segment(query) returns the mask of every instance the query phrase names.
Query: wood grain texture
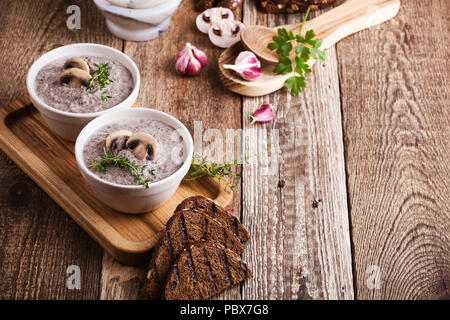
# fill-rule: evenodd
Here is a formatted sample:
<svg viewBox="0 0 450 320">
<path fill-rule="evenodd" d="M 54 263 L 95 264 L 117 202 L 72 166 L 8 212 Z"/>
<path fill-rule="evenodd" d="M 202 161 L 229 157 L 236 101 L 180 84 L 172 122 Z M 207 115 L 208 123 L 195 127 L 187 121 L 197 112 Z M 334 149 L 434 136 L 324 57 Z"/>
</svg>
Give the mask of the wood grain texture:
<svg viewBox="0 0 450 320">
<path fill-rule="evenodd" d="M 196 181 L 181 183 L 173 195 L 164 205 L 150 212 L 136 215 L 126 214 L 118 212 L 99 200 L 87 182 L 80 173 L 74 155 L 74 143 L 66 141 L 52 133 L 38 111 L 34 108 L 29 99 L 25 98 L 3 107 L 0 111 L 0 148 L 71 216 L 83 229 L 117 260 L 122 263 L 134 265 L 145 265 L 150 258 L 150 251 L 159 240 L 159 234 L 179 203 L 188 197 L 200 194 L 212 199 L 224 207 L 231 206 L 234 193 L 227 187 L 228 181 L 219 182 L 216 178 L 206 177 Z"/>
<path fill-rule="evenodd" d="M 294 75 L 294 72 L 278 75 L 273 72 L 273 65 L 278 62 L 278 53 L 267 48 L 267 44 L 273 41 L 272 38 L 277 35 L 278 28 L 284 28 L 297 34 L 302 22 L 297 23 L 269 28 L 261 25 L 248 25 L 242 32 L 242 41 L 224 51 L 219 58 L 220 77 L 223 85 L 233 92 L 246 96 L 261 96 L 269 94 L 283 88 L 286 80 Z M 349 35 L 378 24 L 387 21 L 397 15 L 400 5 L 400 0 L 350 0 L 313 19 L 306 21 L 302 30 L 303 35 L 310 29 L 315 30 L 315 37 L 323 41 L 320 49 L 324 50 L 329 48 L 345 37 Z M 261 75 L 252 81 L 247 81 L 243 79 L 232 70 L 223 67 L 227 64 L 232 65 L 239 53 L 246 49 L 255 53 L 261 60 Z M 316 61 L 311 58 L 308 62 L 310 68 Z M 292 49 L 290 57 L 294 60 L 296 51 Z"/>
<path fill-rule="evenodd" d="M 450 287 L 450 116 L 450 90 L 447 82 L 450 77 L 449 33 L 450 29 L 450 2 L 443 1 L 404 1 L 399 16 L 390 22 L 347 38 L 338 45 L 338 55 L 341 61 L 340 74 L 346 148 L 349 202 L 351 209 L 351 218 L 356 280 L 357 299 L 448 299 Z M 373 287 L 375 270 L 372 266 L 377 266 L 380 275 L 379 287 Z"/>
<path fill-rule="evenodd" d="M 99 295 L 99 285 L 100 278 L 102 249 L 75 223 L 58 207 L 54 205 L 52 200 L 31 181 L 2 153 L 0 169 L 3 173 L 0 182 L 0 269 L 2 275 L 0 283 L 0 299 L 97 299 Z M 66 279 L 70 276 L 65 272 L 70 265 L 76 265 L 80 267 L 81 275 L 81 290 L 69 290 L 66 286 Z"/>
<path fill-rule="evenodd" d="M 251 157 L 244 169 L 243 184 L 236 190 L 233 214 L 240 216 L 252 235 L 244 256 L 256 277 L 240 287 L 227 291 L 217 298 L 318 299 L 322 298 L 439 299 L 448 298 L 450 281 L 449 232 L 450 193 L 449 178 L 450 123 L 449 54 L 449 2 L 444 0 L 426 2 L 417 0 L 402 1 L 400 16 L 387 24 L 349 37 L 327 52 L 327 62 L 315 66 L 306 92 L 297 99 L 283 91 L 261 98 L 243 98 L 225 91 L 218 80 L 216 59 L 222 50 L 211 47 L 207 36 L 196 33 L 192 0 L 185 0 L 174 16 L 169 31 L 157 40 L 144 43 L 126 43 L 108 33 L 103 18 L 91 1 L 18 0 L 0 2 L 0 62 L 9 81 L 0 81 L 0 105 L 5 105 L 25 95 L 26 71 L 35 59 L 48 50 L 67 43 L 98 42 L 123 50 L 136 61 L 141 72 L 143 86 L 138 101 L 173 114 L 184 122 L 195 135 L 196 150 L 218 161 L 236 158 L 241 132 L 247 137 L 244 142 L 245 154 Z M 4 154 L 0 152 L 0 294 L 0 299 L 135 299 L 145 273 L 145 269 L 121 265 L 106 253 L 57 205 Z M 187 40 L 207 52 L 209 60 L 207 67 L 196 78 L 183 78 L 173 71 L 173 58 Z M 265 15 L 254 10 L 255 1 L 247 0 L 244 4 L 244 22 L 271 26 L 298 22 L 302 15 Z M 273 123 L 249 125 L 249 117 L 260 104 L 269 102 L 276 106 L 277 116 Z M 343 121 L 348 193 L 354 255 L 354 289 L 352 279 L 345 185 L 341 120 Z M 65 25 L 67 7 L 72 4 L 80 5 L 82 14 L 82 30 L 68 31 Z M 67 267 L 72 264 L 80 265 L 82 277 L 81 290 L 68 290 L 65 285 Z M 381 273 L 381 288 L 373 290 L 366 286 L 376 265 Z M 272 154 L 276 155 L 274 162 L 267 162 Z M 245 132 L 232 130 L 241 128 L 241 121 Z M 340 88 L 335 77 L 338 71 Z M 228 148 L 219 147 L 225 141 Z"/>
<path fill-rule="evenodd" d="M 0 151 L 0 176 L 2 176 L 0 199 L 0 270 L 4 276 L 0 282 L 0 298 L 5 299 L 96 299 L 100 296 L 99 289 L 102 249 L 83 232 L 73 220 L 14 164 L 4 153 Z M 50 49 L 64 44 L 76 42 L 99 42 L 118 48 L 122 47 L 122 41 L 114 38 L 106 31 L 103 18 L 93 10 L 94 4 L 90 1 L 58 1 L 3 1 L 0 5 L 0 62 L 3 66 L 2 70 L 7 77 L 2 77 L 0 83 L 0 105 L 4 105 L 26 94 L 25 84 L 26 72 L 35 59 Z M 82 11 L 82 30 L 69 31 L 65 25 L 67 17 L 66 8 L 72 4 L 78 4 Z M 67 267 L 73 264 L 80 266 L 82 279 L 81 290 L 68 290 L 65 284 Z"/>
<path fill-rule="evenodd" d="M 303 20 L 294 24 L 280 25 L 270 28 L 264 25 L 248 25 L 241 33 L 242 43 L 251 51 L 265 61 L 273 63 L 278 63 L 278 53 L 269 49 L 266 45 L 274 40 L 271 39 L 277 35 L 277 29 L 281 27 L 296 34 L 302 26 L 302 34 L 305 35 L 307 31 L 312 29 L 315 33 L 315 37 L 323 40 L 321 49 L 326 49 L 334 45 L 339 41 L 347 36 L 388 20 L 395 16 L 399 12 L 400 0 L 348 0 L 343 3 L 312 19 L 307 20 L 303 26 Z M 290 55 L 291 59 L 295 59 L 295 51 L 293 50 Z"/>
<path fill-rule="evenodd" d="M 251 237 L 243 256 L 253 270 L 254 279 L 243 284 L 243 299 L 353 299 L 352 269 L 345 178 L 343 141 L 341 122 L 339 88 L 335 49 L 331 48 L 327 52 L 326 62 L 316 64 L 308 78 L 308 87 L 297 99 L 284 90 L 259 98 L 243 98 L 244 153 L 249 157 L 249 163 L 243 166 L 243 224 L 248 226 Z M 259 24 L 272 26 L 298 22 L 302 15 L 289 16 L 288 20 L 280 16 L 257 13 L 251 2 L 246 2 L 244 9 L 244 23 L 249 24 Z M 250 116 L 262 103 L 271 103 L 275 108 L 276 117 L 271 123 L 250 125 Z"/>
<path fill-rule="evenodd" d="M 124 265 L 113 258 L 106 252 L 104 252 L 102 263 L 100 294 L 100 300 L 131 300 L 142 299 L 140 292 L 146 276 L 146 268 Z"/>
</svg>

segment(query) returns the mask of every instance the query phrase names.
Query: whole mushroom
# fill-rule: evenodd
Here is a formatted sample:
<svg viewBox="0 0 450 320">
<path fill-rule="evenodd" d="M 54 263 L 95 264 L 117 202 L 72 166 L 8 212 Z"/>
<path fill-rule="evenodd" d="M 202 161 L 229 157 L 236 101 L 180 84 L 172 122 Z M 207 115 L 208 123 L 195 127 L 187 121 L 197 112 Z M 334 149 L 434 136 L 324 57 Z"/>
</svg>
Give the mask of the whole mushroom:
<svg viewBox="0 0 450 320">
<path fill-rule="evenodd" d="M 61 73 L 59 80 L 59 82 L 61 85 L 73 88 L 79 88 L 83 85 L 88 86 L 89 84 L 89 80 L 91 79 L 91 75 L 87 72 L 81 69 L 77 68 L 70 68 Z"/>
<path fill-rule="evenodd" d="M 154 160 L 157 154 L 159 149 L 159 145 L 156 139 L 152 136 L 146 133 L 139 132 L 132 135 L 128 140 L 126 144 L 126 147 L 133 151 L 133 155 L 140 160 L 148 159 L 149 160 Z"/>
</svg>

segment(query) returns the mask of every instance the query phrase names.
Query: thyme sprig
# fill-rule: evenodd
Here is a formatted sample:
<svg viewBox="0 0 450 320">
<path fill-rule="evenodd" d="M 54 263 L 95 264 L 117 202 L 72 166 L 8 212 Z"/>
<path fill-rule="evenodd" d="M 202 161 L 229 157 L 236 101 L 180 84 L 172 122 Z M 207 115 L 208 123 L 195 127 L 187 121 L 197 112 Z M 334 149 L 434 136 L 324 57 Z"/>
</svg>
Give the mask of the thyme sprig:
<svg viewBox="0 0 450 320">
<path fill-rule="evenodd" d="M 107 151 L 104 147 L 104 157 L 100 158 L 92 158 L 87 167 L 92 170 L 96 169 L 103 173 L 107 171 L 109 167 L 117 167 L 123 169 L 127 169 L 134 177 L 137 182 L 147 188 L 149 187 L 150 180 L 144 178 L 146 171 L 151 175 L 154 175 L 154 169 L 147 169 L 146 165 L 142 166 L 130 161 L 125 157 L 116 158 L 111 151 Z"/>
<path fill-rule="evenodd" d="M 222 164 L 217 163 L 212 161 L 208 161 L 206 157 L 201 156 L 196 153 L 194 153 L 191 166 L 191 170 L 187 173 L 183 179 L 183 181 L 191 181 L 199 179 L 206 176 L 216 178 L 220 181 L 219 182 L 226 178 L 233 180 L 239 181 L 241 177 L 241 173 L 236 173 L 233 171 L 233 167 L 240 164 L 237 160 L 230 162 L 226 162 Z M 226 183 L 226 187 L 233 191 L 235 189 L 235 185 L 227 181 Z"/>
<path fill-rule="evenodd" d="M 308 30 L 303 37 L 302 34 L 302 30 L 310 11 L 309 7 L 300 27 L 299 33 L 295 35 L 292 31 L 288 32 L 285 28 L 280 28 L 276 31 L 278 35 L 273 37 L 274 42 L 269 43 L 267 47 L 271 50 L 279 54 L 278 64 L 275 65 L 273 72 L 277 74 L 288 74 L 294 71 L 294 75 L 286 80 L 285 86 L 295 97 L 303 90 L 301 89 L 306 88 L 306 79 L 305 75 L 312 72 L 312 71 L 308 64 L 309 59 L 319 60 L 325 60 L 325 52 L 319 49 L 323 43 L 322 39 L 313 39 L 316 33 L 312 30 Z M 295 56 L 294 61 L 291 61 L 290 54 L 294 47 L 295 44 Z M 295 67 L 293 66 L 295 62 Z"/>
<path fill-rule="evenodd" d="M 108 100 L 108 99 L 113 97 L 107 94 L 105 89 L 108 84 L 114 82 L 109 76 L 109 63 L 102 63 L 100 64 L 94 63 L 94 65 L 97 69 L 90 72 L 92 77 L 89 81 L 89 83 L 86 90 L 90 90 L 101 91 L 101 99 L 103 102 Z"/>
</svg>

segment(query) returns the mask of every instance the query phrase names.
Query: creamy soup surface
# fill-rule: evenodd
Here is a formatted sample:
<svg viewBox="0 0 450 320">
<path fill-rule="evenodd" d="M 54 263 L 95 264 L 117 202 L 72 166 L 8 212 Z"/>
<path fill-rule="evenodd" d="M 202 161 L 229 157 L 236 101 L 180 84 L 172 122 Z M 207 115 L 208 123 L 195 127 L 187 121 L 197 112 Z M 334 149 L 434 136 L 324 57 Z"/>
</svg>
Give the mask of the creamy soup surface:
<svg viewBox="0 0 450 320">
<path fill-rule="evenodd" d="M 105 156 L 106 139 L 110 133 L 120 130 L 127 130 L 133 133 L 142 132 L 152 135 L 158 141 L 158 151 L 154 160 L 145 159 L 141 160 L 135 157 L 133 150 L 125 148 L 114 153 L 115 158 L 125 157 L 139 167 L 141 171 L 143 180 L 148 181 L 151 183 L 161 180 L 170 176 L 182 166 L 184 157 L 184 143 L 183 139 L 176 129 L 167 124 L 157 120 L 143 119 L 139 120 L 131 120 L 105 126 L 92 135 L 89 140 L 85 145 L 83 155 L 86 165 L 89 166 L 94 158 L 100 159 Z M 142 184 L 125 168 L 119 168 L 108 166 L 106 172 L 102 172 L 96 168 L 92 168 L 91 171 L 102 179 L 119 184 L 126 185 L 137 185 Z"/>
<path fill-rule="evenodd" d="M 36 93 L 45 103 L 54 108 L 63 111 L 75 113 L 89 113 L 102 111 L 110 108 L 125 100 L 131 93 L 134 87 L 132 75 L 128 69 L 121 63 L 110 58 L 94 56 L 83 56 L 82 58 L 89 66 L 91 74 L 98 69 L 94 64 L 100 65 L 104 63 L 108 64 L 109 77 L 113 82 L 107 84 L 103 90 L 88 90 L 84 85 L 79 88 L 74 88 L 66 86 L 60 84 L 59 79 L 61 74 L 64 70 L 64 64 L 68 58 L 62 58 L 54 61 L 44 66 L 38 73 L 36 77 L 35 86 Z M 102 95 L 111 97 L 102 100 Z"/>
</svg>

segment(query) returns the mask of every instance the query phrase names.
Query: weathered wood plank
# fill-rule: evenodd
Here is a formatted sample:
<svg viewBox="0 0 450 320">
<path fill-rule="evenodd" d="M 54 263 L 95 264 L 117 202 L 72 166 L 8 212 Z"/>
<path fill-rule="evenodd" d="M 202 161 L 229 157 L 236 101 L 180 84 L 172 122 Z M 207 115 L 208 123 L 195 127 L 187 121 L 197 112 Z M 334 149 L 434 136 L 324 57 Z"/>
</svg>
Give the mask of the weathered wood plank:
<svg viewBox="0 0 450 320">
<path fill-rule="evenodd" d="M 145 269 L 137 267 L 123 265 L 115 260 L 106 252 L 104 252 L 102 263 L 101 283 L 100 292 L 100 300 L 122 300 L 126 299 L 130 300 L 141 299 L 140 292 L 145 276 Z"/>
<path fill-rule="evenodd" d="M 123 51 L 134 60 L 140 70 L 141 76 L 141 88 L 138 101 L 142 106 L 150 107 L 167 112 L 178 118 L 187 126 L 194 138 L 195 151 L 213 160 L 220 162 L 224 161 L 226 152 L 224 147 L 227 131 L 240 128 L 241 119 L 240 114 L 241 98 L 228 92 L 222 87 L 218 77 L 217 59 L 221 51 L 210 43 L 208 36 L 196 31 L 195 20 L 198 13 L 194 10 L 194 1 L 184 1 L 173 16 L 169 30 L 159 38 L 151 41 L 138 43 L 132 42 L 126 42 Z M 107 298 L 111 297 L 128 299 L 134 297 L 134 289 L 134 281 L 142 281 L 143 269 L 134 269 L 111 262 L 105 257 L 102 272 L 101 296 Z M 190 42 L 207 53 L 208 59 L 207 65 L 197 77 L 184 77 L 177 74 L 174 67 L 174 59 L 176 55 L 184 46 L 186 42 Z M 240 298 L 240 291 L 237 287 L 222 294 L 217 298 L 235 299 Z M 234 214 L 240 216 L 240 189 L 238 185 L 234 194 Z M 132 279 L 133 285 L 130 285 L 129 279 Z"/>
<path fill-rule="evenodd" d="M 243 99 L 244 153 L 250 159 L 243 169 L 243 223 L 248 226 L 251 238 L 243 255 L 253 269 L 254 278 L 243 285 L 243 299 L 353 299 L 352 269 L 346 189 L 338 75 L 335 49 L 331 48 L 327 53 L 326 62 L 315 65 L 312 73 L 308 78 L 308 89 L 297 98 L 282 90 L 264 97 Z M 259 24 L 273 26 L 297 22 L 303 19 L 301 15 L 284 16 L 258 13 L 251 2 L 246 2 L 244 12 L 244 23 L 249 24 Z M 252 112 L 263 103 L 270 103 L 275 106 L 276 116 L 271 123 L 249 125 Z"/>
<path fill-rule="evenodd" d="M 443 1 L 404 1 L 398 17 L 384 25 L 357 34 L 342 41 L 338 46 L 346 148 L 348 180 L 357 293 L 357 299 L 448 299 L 450 283 L 450 168 L 450 89 L 448 82 L 450 75 L 449 35 L 450 27 L 449 13 L 450 2 Z"/>
<path fill-rule="evenodd" d="M 27 177 L 2 153 L 0 157 L 0 270 L 3 276 L 0 282 L 0 299 L 97 299 L 99 294 L 99 277 L 101 269 L 101 257 L 102 249 L 45 194 Z M 71 265 L 79 266 L 81 274 L 80 290 L 69 290 L 66 285 L 66 281 L 73 271 L 67 274 L 67 268 Z"/>
<path fill-rule="evenodd" d="M 58 206 L 1 152 L 0 157 L 0 251 L 0 271 L 4 276 L 0 282 L 0 299 L 97 299 L 100 295 L 99 289 L 102 253 L 102 249 L 68 217 L 64 211 Z M 0 105 L 4 105 L 26 94 L 25 81 L 27 71 L 35 59 L 50 49 L 64 44 L 78 42 L 97 42 L 120 48 L 123 42 L 113 37 L 106 31 L 103 19 L 94 8 L 93 1 L 15 1 L 0 3 L 0 61 L 4 76 L 0 82 Z M 81 7 L 82 19 L 81 30 L 69 31 L 66 27 L 66 8 L 72 4 L 77 4 Z M 73 264 L 80 266 L 81 276 L 81 290 L 68 290 L 65 283 L 68 276 L 66 272 L 68 266 Z"/>
</svg>

